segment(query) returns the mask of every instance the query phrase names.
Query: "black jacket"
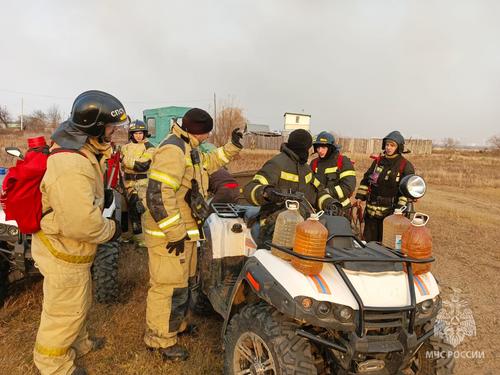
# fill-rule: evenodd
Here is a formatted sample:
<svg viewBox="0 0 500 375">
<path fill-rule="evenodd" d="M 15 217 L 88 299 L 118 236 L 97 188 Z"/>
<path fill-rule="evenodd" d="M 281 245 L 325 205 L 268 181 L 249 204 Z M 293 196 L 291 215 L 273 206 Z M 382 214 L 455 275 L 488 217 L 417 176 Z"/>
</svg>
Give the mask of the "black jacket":
<svg viewBox="0 0 500 375">
<path fill-rule="evenodd" d="M 280 153 L 269 160 L 264 165 L 255 175 L 252 181 L 247 184 L 244 189 L 245 198 L 254 205 L 263 206 L 261 211 L 266 212 L 274 212 L 283 208 L 283 205 L 278 205 L 268 202 L 263 196 L 263 191 L 266 186 L 272 186 L 284 192 L 302 192 L 311 205 L 318 209 L 322 209 L 333 199 L 317 178 L 315 178 L 308 164 L 300 164 L 298 156 L 284 144 L 281 149 Z"/>
<path fill-rule="evenodd" d="M 356 185 L 356 176 L 352 162 L 348 157 L 337 152 L 333 152 L 327 158 L 316 158 L 311 163 L 311 168 L 314 173 L 316 178 L 325 186 L 332 197 L 337 199 L 341 203 L 344 208 L 350 207 L 350 197 L 354 192 Z M 339 157 L 341 158 L 341 162 L 339 162 Z"/>
<path fill-rule="evenodd" d="M 378 218 L 382 218 L 392 213 L 394 207 L 406 205 L 408 199 L 399 193 L 399 185 L 401 178 L 407 175 L 415 173 L 414 166 L 400 154 L 397 154 L 392 157 L 382 156 L 379 160 L 375 160 L 365 174 L 361 182 L 356 195 L 356 199 L 367 200 L 366 211 L 367 215 Z"/>
</svg>

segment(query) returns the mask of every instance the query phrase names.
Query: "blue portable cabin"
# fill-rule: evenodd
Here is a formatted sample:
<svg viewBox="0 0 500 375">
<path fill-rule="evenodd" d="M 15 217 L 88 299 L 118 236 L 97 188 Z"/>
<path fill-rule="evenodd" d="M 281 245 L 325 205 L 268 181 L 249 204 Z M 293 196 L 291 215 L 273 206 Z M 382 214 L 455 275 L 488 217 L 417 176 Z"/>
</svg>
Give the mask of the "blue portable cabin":
<svg viewBox="0 0 500 375">
<path fill-rule="evenodd" d="M 185 113 L 192 108 L 186 107 L 168 106 L 170 107 L 164 107 L 144 110 L 143 113 L 144 121 L 147 125 L 150 136 L 149 141 L 156 146 L 170 133 L 171 127 L 175 120 L 181 126 L 181 120 Z"/>
</svg>

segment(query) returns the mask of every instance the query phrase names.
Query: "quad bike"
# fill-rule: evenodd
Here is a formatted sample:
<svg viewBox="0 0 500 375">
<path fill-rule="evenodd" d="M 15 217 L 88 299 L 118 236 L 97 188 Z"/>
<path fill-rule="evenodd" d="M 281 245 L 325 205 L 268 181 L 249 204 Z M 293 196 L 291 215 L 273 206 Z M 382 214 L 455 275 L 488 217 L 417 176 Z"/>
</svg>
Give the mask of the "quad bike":
<svg viewBox="0 0 500 375">
<path fill-rule="evenodd" d="M 41 276 L 31 255 L 31 234 L 20 233 L 16 221 L 6 221 L 5 212 L 0 208 L 0 306 L 2 306 L 8 291 L 9 286 L 12 282 L 34 277 Z M 101 303 L 112 303 L 118 298 L 119 291 L 118 284 L 118 259 L 120 251 L 120 243 L 116 241 L 99 245 L 96 254 L 92 267 L 92 275 L 95 286 L 95 299 Z M 120 194 L 116 189 L 111 189 L 108 185 L 108 206 L 103 212 L 103 217 L 121 219 Z M 23 159 L 22 153 L 18 148 L 7 147 L 6 151 L 11 155 Z M 109 172 L 111 176 L 120 172 L 116 169 Z"/>
<path fill-rule="evenodd" d="M 314 258 L 298 254 L 290 249 L 267 243 L 273 247 L 297 258 L 322 262 L 324 266 L 321 274 L 310 276 L 300 273 L 288 262 L 273 255 L 269 250 L 257 248 L 247 223 L 250 206 L 230 204 L 213 204 L 214 213 L 204 223 L 205 239 L 199 252 L 199 286 L 195 305 L 207 305 L 207 300 L 224 321 L 222 332 L 225 350 L 224 369 L 226 375 L 241 374 L 372 374 L 451 374 L 454 366 L 453 358 L 448 356 L 432 357 L 426 353 L 446 353 L 452 348 L 434 336 L 434 325 L 441 303 L 437 281 L 430 272 L 415 276 L 412 271 L 412 264 L 433 262 L 433 258 L 415 259 L 375 242 L 365 243 L 354 237 L 348 219 L 339 216 L 323 215 L 322 222 L 329 231 L 325 258 Z M 299 194 L 283 194 L 283 198 L 301 201 L 306 200 Z M 415 175 L 412 184 L 425 187 L 424 180 Z M 416 189 L 408 184 L 408 196 L 412 195 Z"/>
</svg>

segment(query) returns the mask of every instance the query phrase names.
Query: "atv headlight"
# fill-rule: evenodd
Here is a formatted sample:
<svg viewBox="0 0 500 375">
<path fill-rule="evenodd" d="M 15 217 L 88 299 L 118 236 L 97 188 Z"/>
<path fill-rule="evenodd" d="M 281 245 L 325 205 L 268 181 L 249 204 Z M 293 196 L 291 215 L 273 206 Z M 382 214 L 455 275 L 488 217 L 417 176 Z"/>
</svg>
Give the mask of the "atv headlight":
<svg viewBox="0 0 500 375">
<path fill-rule="evenodd" d="M 3 234 L 7 232 L 8 226 L 4 224 L 0 224 L 0 234 Z"/>
<path fill-rule="evenodd" d="M 418 315 L 422 317 L 431 316 L 440 306 L 440 297 L 439 295 L 431 299 L 428 299 L 418 304 L 417 307 Z"/>
<path fill-rule="evenodd" d="M 354 315 L 354 311 L 350 307 L 341 305 L 337 305 L 335 309 L 335 315 L 338 320 L 345 323 L 350 322 L 353 320 Z"/>
<path fill-rule="evenodd" d="M 19 232 L 18 228 L 14 226 L 9 226 L 8 229 L 8 234 L 12 236 L 17 236 Z"/>
<path fill-rule="evenodd" d="M 319 316 L 323 316 L 324 317 L 328 315 L 331 311 L 331 305 L 329 302 L 325 302 L 323 301 L 319 303 L 317 307 L 317 312 Z"/>
<path fill-rule="evenodd" d="M 423 197 L 426 191 L 426 183 L 424 179 L 420 176 L 412 174 L 413 175 L 408 175 L 403 178 L 400 183 L 400 190 L 402 194 L 406 197 L 416 199 Z"/>
</svg>

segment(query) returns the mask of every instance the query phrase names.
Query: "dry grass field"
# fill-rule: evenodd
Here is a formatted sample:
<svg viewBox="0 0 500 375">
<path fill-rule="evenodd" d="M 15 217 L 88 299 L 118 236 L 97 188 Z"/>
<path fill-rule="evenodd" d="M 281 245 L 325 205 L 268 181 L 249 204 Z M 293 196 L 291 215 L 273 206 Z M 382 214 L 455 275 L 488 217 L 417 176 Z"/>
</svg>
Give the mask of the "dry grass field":
<svg viewBox="0 0 500 375">
<path fill-rule="evenodd" d="M 433 235 L 435 262 L 433 272 L 440 281 L 444 300 L 449 298 L 453 289 L 460 289 L 462 298 L 467 301 L 473 313 L 477 328 L 477 336 L 467 338 L 456 350 L 484 352 L 484 359 L 458 359 L 455 373 L 463 375 L 474 374 L 494 375 L 500 372 L 500 359 L 499 312 L 500 252 L 498 248 L 500 241 L 500 156 L 489 153 L 463 152 L 450 153 L 440 152 L 426 157 L 408 157 L 429 183 L 428 193 L 417 205 L 418 210 L 431 215 L 429 225 Z M 222 355 L 220 332 L 221 321 L 217 316 L 197 317 L 193 318 L 200 326 L 202 334 L 196 339 L 182 338 L 181 343 L 187 346 L 191 353 L 190 361 L 180 364 L 164 364 L 159 357 L 146 351 L 142 341 L 145 319 L 145 300 L 148 282 L 147 267 L 147 256 L 146 251 L 125 246 L 121 258 L 120 272 L 122 292 L 119 304 L 110 306 L 94 305 L 90 314 L 90 328 L 93 333 L 107 338 L 107 345 L 103 350 L 88 355 L 79 362 L 93 374 L 222 374 Z M 40 314 L 42 297 L 41 282 L 35 282 L 26 285 L 9 297 L 4 308 L 0 310 L 0 374 L 35 374 L 36 370 L 32 362 L 32 350 Z M 241 157 L 230 166 L 232 171 L 255 170 L 269 157 L 269 152 L 256 152 L 244 151 Z M 359 177 L 371 161 L 366 155 L 351 155 L 356 162 Z"/>
</svg>

